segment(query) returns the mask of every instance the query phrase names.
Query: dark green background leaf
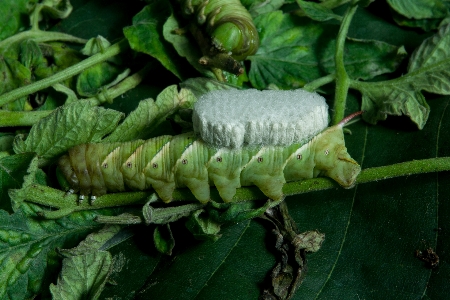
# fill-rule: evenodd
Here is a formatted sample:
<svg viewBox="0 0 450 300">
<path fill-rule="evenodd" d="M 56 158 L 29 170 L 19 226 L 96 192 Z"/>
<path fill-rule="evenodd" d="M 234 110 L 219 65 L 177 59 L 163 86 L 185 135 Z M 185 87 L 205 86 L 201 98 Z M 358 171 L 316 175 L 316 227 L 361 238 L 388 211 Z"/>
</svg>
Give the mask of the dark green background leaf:
<svg viewBox="0 0 450 300">
<path fill-rule="evenodd" d="M 20 30 L 23 30 L 29 24 L 28 7 L 27 7 L 30 0 L 4 0 L 0 2 L 0 24 L 2 24 L 0 35 L 0 41 L 16 33 Z"/>
<path fill-rule="evenodd" d="M 21 187 L 23 182 L 23 178 L 27 173 L 28 166 L 35 155 L 34 153 L 25 153 L 21 154 L 13 155 L 0 158 L 0 208 L 9 212 L 12 212 L 11 205 L 11 201 L 7 191 L 10 189 L 17 189 Z"/>
</svg>

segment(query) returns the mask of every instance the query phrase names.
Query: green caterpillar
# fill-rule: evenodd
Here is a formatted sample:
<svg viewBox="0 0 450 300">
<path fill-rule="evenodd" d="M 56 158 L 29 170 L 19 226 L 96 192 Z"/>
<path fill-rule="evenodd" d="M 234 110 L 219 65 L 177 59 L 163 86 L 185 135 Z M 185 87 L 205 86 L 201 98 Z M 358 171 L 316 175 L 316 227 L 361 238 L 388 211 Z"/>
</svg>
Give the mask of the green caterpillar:
<svg viewBox="0 0 450 300">
<path fill-rule="evenodd" d="M 363 112 L 357 112 L 347 117 L 338 124 L 326 129 L 305 144 L 294 144 L 287 146 L 249 146 L 239 149 L 215 148 L 207 144 L 192 133 L 183 134 L 175 136 L 161 136 L 144 141 L 140 140 L 123 143 L 95 144 L 82 144 L 71 149 L 59 159 L 59 167 L 74 192 L 80 192 L 80 201 L 87 195 L 91 195 L 91 200 L 108 192 L 120 192 L 128 190 L 144 190 L 153 188 L 164 202 L 170 202 L 175 188 L 187 187 L 200 202 L 205 203 L 210 200 L 210 186 L 215 186 L 224 202 L 231 202 L 238 187 L 255 185 L 269 198 L 275 200 L 283 199 L 282 189 L 285 182 L 294 181 L 321 176 L 330 177 L 346 188 L 352 187 L 361 169 L 357 162 L 350 157 L 345 146 L 343 131 L 343 127 L 351 118 Z"/>
<path fill-rule="evenodd" d="M 259 39 L 257 30 L 249 13 L 239 0 L 185 0 L 181 2 L 185 15 L 190 16 L 195 15 L 196 20 L 199 25 L 205 25 L 207 34 L 211 37 L 212 45 L 220 52 L 226 53 L 237 60 L 244 60 L 247 56 L 255 54 L 259 46 Z"/>
</svg>

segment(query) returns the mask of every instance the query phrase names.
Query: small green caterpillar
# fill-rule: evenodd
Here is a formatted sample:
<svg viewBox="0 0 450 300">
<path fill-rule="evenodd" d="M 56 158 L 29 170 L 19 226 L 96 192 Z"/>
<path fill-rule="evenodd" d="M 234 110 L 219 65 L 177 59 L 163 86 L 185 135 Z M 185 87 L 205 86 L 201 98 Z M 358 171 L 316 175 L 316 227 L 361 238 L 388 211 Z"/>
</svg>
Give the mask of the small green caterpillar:
<svg viewBox="0 0 450 300">
<path fill-rule="evenodd" d="M 242 60 L 256 52 L 259 46 L 259 39 L 257 30 L 249 13 L 239 0 L 182 0 L 181 3 L 185 15 L 189 16 L 194 15 L 198 24 L 206 26 L 206 31 L 211 38 L 212 45 L 220 52 L 226 53 L 237 60 Z"/>
<path fill-rule="evenodd" d="M 247 146 L 240 149 L 220 148 L 212 147 L 191 133 L 174 136 L 161 136 L 144 141 L 140 140 L 123 143 L 95 144 L 82 144 L 71 149 L 59 159 L 59 167 L 74 192 L 80 192 L 80 200 L 86 195 L 92 195 L 92 200 L 108 192 L 120 192 L 128 190 L 144 190 L 153 188 L 164 202 L 170 202 L 175 188 L 187 187 L 200 202 L 205 203 L 210 200 L 210 186 L 215 186 L 224 202 L 231 202 L 238 187 L 255 185 L 270 199 L 279 200 L 283 198 L 282 188 L 285 182 L 294 181 L 321 176 L 330 177 L 346 188 L 352 187 L 361 169 L 357 162 L 350 157 L 345 146 L 343 131 L 343 127 L 351 118 L 363 112 L 357 112 L 345 118 L 338 124 L 328 128 L 314 137 L 306 144 L 293 144 L 285 147 L 269 145 L 263 146 Z"/>
</svg>

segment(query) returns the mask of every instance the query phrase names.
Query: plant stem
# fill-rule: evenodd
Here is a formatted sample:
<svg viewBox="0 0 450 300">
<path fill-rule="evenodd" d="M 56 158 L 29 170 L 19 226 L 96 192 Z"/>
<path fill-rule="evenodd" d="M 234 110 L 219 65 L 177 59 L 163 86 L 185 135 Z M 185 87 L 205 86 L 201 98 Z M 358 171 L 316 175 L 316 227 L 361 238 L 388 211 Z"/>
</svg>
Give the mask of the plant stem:
<svg viewBox="0 0 450 300">
<path fill-rule="evenodd" d="M 4 94 L 0 96 L 0 107 L 19 98 L 36 92 L 57 83 L 67 79 L 80 73 L 86 69 L 96 64 L 104 61 L 120 53 L 128 48 L 128 43 L 125 39 L 107 48 L 104 53 L 98 53 L 58 73 L 46 78 Z"/>
<path fill-rule="evenodd" d="M 358 176 L 355 184 L 359 184 L 392 178 L 417 174 L 446 171 L 450 170 L 450 157 L 442 157 L 440 158 L 434 158 L 419 160 L 415 160 L 386 166 L 370 168 L 362 170 Z M 283 192 L 286 196 L 300 194 L 307 192 L 323 190 L 338 187 L 337 183 L 327 178 L 315 178 L 302 181 L 286 183 L 283 188 Z"/>
<path fill-rule="evenodd" d="M 21 194 L 21 197 L 31 202 L 62 209 L 63 211 L 54 211 L 49 216 L 59 217 L 70 213 L 76 211 L 137 204 L 144 204 L 148 198 L 154 193 L 152 190 L 147 191 L 107 194 L 98 198 L 92 205 L 85 201 L 81 204 L 77 204 L 77 195 L 67 195 L 63 192 L 49 187 L 37 185 L 32 185 L 19 190 L 10 190 L 10 195 L 13 199 L 14 194 Z M 385 166 L 366 169 L 360 172 L 355 184 L 359 184 L 415 174 L 445 171 L 450 170 L 450 157 L 443 157 L 417 160 Z M 338 184 L 329 178 L 313 178 L 295 182 L 286 183 L 283 188 L 283 193 L 287 196 L 334 188 L 339 188 Z M 267 198 L 257 187 L 246 187 L 238 189 L 233 201 L 238 202 L 259 200 Z M 188 189 L 176 189 L 173 194 L 173 201 L 196 201 L 195 198 Z M 211 199 L 217 202 L 222 201 L 216 189 L 211 189 Z"/>
<path fill-rule="evenodd" d="M 94 105 L 99 105 L 105 102 L 112 103 L 113 99 L 114 99 L 128 91 L 134 88 L 142 82 L 142 81 L 152 68 L 154 66 L 154 62 L 149 62 L 151 63 L 146 64 L 142 69 L 130 76 L 129 76 L 117 84 L 109 88 L 105 91 L 96 96 L 85 99 L 89 101 Z"/>
<path fill-rule="evenodd" d="M 60 32 L 47 31 L 37 30 L 30 30 L 21 32 L 10 37 L 0 42 L 0 53 L 2 53 L 5 49 L 13 44 L 20 42 L 27 39 L 31 39 L 36 42 L 39 43 L 53 41 L 60 41 L 72 43 L 79 43 L 83 44 L 87 42 L 86 40 L 67 34 Z"/>
<path fill-rule="evenodd" d="M 334 111 L 332 119 L 332 124 L 334 125 L 340 122 L 344 117 L 346 104 L 346 100 L 348 92 L 349 84 L 349 79 L 345 69 L 344 58 L 344 49 L 345 41 L 351 21 L 356 11 L 357 7 L 356 5 L 352 5 L 347 11 L 341 24 L 336 43 L 335 61 L 336 67 L 336 87 L 335 92 Z"/>
<path fill-rule="evenodd" d="M 39 17 L 44 6 L 43 4 L 38 3 L 35 7 L 31 17 L 30 19 L 32 20 L 32 29 L 30 30 L 39 30 Z"/>
<path fill-rule="evenodd" d="M 323 77 L 317 79 L 304 85 L 303 88 L 304 90 L 308 91 L 313 92 L 322 86 L 326 84 L 330 83 L 335 80 L 336 76 L 336 74 L 330 74 Z"/>
<path fill-rule="evenodd" d="M 147 73 L 151 70 L 153 63 L 148 63 L 146 66 L 136 73 L 126 78 L 122 81 L 98 95 L 90 98 L 80 100 L 80 101 L 84 100 L 91 101 L 91 104 L 95 106 L 106 102 L 110 102 L 114 99 L 137 86 L 143 79 Z M 53 110 L 39 111 L 26 111 L 28 112 L 20 111 L 4 111 L 0 110 L 0 127 L 23 126 L 31 126 L 39 121 L 53 112 Z"/>
<path fill-rule="evenodd" d="M 10 111 L 0 110 L 0 127 L 24 126 L 31 126 L 38 122 L 41 119 L 49 115 L 54 110 L 36 111 Z"/>
</svg>

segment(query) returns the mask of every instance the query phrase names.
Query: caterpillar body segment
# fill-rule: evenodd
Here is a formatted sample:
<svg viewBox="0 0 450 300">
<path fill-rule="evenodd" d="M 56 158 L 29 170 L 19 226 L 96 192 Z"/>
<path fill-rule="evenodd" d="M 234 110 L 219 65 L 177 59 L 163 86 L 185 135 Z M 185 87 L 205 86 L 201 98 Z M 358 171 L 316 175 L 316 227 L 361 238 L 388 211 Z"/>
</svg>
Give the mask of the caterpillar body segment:
<svg viewBox="0 0 450 300">
<path fill-rule="evenodd" d="M 350 157 L 344 144 L 343 123 L 328 128 L 305 144 L 294 144 L 287 146 L 268 145 L 264 146 L 248 146 L 238 149 L 212 147 L 192 133 L 173 136 L 162 136 L 151 139 L 122 143 L 98 144 L 84 144 L 75 147 L 59 159 L 59 167 L 73 190 L 83 195 L 100 196 L 108 192 L 120 192 L 128 190 L 139 190 L 154 189 L 163 201 L 170 202 L 175 188 L 187 187 L 201 203 L 206 203 L 210 198 L 210 186 L 215 186 L 224 202 L 231 202 L 238 187 L 255 185 L 268 197 L 274 200 L 281 200 L 283 196 L 282 190 L 284 183 L 320 176 L 330 177 L 346 188 L 353 186 L 360 169 L 359 164 Z"/>
<path fill-rule="evenodd" d="M 195 18 L 195 20 L 199 25 L 204 26 L 207 33 L 211 39 L 212 46 L 220 52 L 226 53 L 237 60 L 242 60 L 251 55 L 255 54 L 259 46 L 259 38 L 257 30 L 249 13 L 239 0 L 186 0 L 180 2 L 184 9 L 184 14 Z"/>
</svg>

